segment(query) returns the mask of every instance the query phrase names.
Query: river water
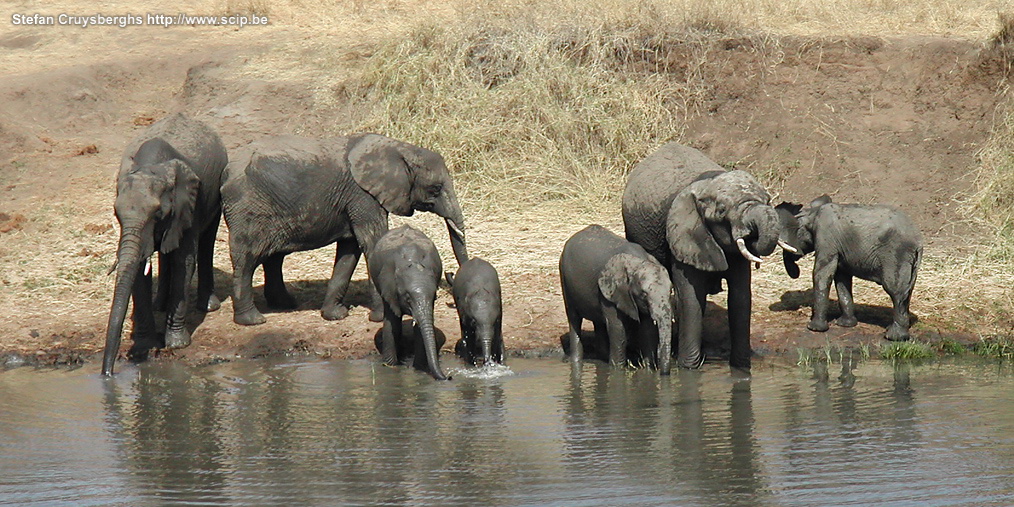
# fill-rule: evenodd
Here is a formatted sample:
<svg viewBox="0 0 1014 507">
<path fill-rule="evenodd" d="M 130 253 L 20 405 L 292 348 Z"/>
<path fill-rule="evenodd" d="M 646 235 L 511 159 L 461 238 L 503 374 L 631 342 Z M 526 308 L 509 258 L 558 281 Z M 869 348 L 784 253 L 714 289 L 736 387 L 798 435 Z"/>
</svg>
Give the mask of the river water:
<svg viewBox="0 0 1014 507">
<path fill-rule="evenodd" d="M 252 504 L 257 505 L 874 505 L 1014 505 L 1014 366 L 966 358 L 914 366 L 845 358 L 839 363 L 802 366 L 779 360 L 757 361 L 749 377 L 719 364 L 661 379 L 649 371 L 618 370 L 590 362 L 577 369 L 557 359 L 511 359 L 503 370 L 453 370 L 454 380 L 441 383 L 408 368 L 387 368 L 370 361 L 332 361 L 297 359 L 243 361 L 198 367 L 175 364 L 122 365 L 114 379 L 101 379 L 97 363 L 73 370 L 18 368 L 0 373 L 0 503 L 54 505 Z"/>
</svg>

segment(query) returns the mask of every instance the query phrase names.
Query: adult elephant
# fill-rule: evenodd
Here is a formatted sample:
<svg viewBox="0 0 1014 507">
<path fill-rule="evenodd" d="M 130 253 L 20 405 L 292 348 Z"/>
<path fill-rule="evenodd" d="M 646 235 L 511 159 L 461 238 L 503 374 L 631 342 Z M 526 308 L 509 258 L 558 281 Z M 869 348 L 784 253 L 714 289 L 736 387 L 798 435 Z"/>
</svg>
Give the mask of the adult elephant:
<svg viewBox="0 0 1014 507">
<path fill-rule="evenodd" d="M 222 191 L 225 219 L 229 227 L 234 283 L 234 322 L 243 325 L 257 325 L 266 321 L 254 304 L 252 294 L 252 274 L 257 265 L 264 264 L 265 296 L 270 307 L 295 308 L 296 302 L 283 285 L 282 268 L 284 257 L 291 252 L 315 249 L 337 242 L 337 251 L 321 314 L 326 320 L 339 320 L 349 314 L 343 300 L 359 257 L 364 253 L 368 258 L 375 243 L 388 229 L 388 213 L 410 216 L 417 210 L 432 212 L 445 218 L 455 256 L 460 264 L 467 260 L 463 215 L 457 200 L 450 175 L 442 157 L 435 152 L 380 135 L 367 133 L 321 140 L 294 136 L 268 137 L 252 143 L 238 153 L 226 169 Z M 376 293 L 370 319 L 378 322 L 383 316 Z"/>
<path fill-rule="evenodd" d="M 728 286 L 728 315 L 731 340 L 730 365 L 738 367 L 750 367 L 751 263 L 761 263 L 761 256 L 772 254 L 782 232 L 778 212 L 769 204 L 770 196 L 752 175 L 740 170 L 727 171 L 696 149 L 670 142 L 643 160 L 630 173 L 622 200 L 622 212 L 627 239 L 639 244 L 669 269 L 677 296 L 677 333 L 678 365 L 694 369 L 702 365 L 701 339 L 706 296 L 720 292 L 722 278 L 726 279 Z M 782 241 L 783 247 L 795 249 Z"/>
<path fill-rule="evenodd" d="M 188 310 L 186 290 L 196 265 L 198 273 L 198 308 L 207 311 L 217 310 L 220 304 L 214 293 L 212 261 L 214 245 L 221 214 L 219 190 L 222 173 L 228 162 L 225 147 L 217 134 L 207 124 L 176 114 L 155 123 L 128 145 L 124 153 L 117 179 L 117 192 L 114 208 L 121 230 L 115 266 L 116 280 L 108 322 L 102 369 L 104 375 L 111 375 L 119 348 L 128 299 L 133 298 L 133 343 L 129 355 L 140 358 L 151 348 L 180 348 L 188 346 L 192 340 L 184 322 Z M 152 281 L 149 259 L 156 251 L 160 253 L 157 300 L 152 302 Z M 154 319 L 154 310 L 167 311 L 165 333 L 161 337 Z"/>
</svg>

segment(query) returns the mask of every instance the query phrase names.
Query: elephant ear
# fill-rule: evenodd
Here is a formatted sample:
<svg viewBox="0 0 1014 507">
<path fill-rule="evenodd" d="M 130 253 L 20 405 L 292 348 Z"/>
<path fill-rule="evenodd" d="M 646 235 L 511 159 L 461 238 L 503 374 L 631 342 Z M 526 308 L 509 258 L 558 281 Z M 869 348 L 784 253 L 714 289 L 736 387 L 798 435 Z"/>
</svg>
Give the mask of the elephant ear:
<svg viewBox="0 0 1014 507">
<path fill-rule="evenodd" d="M 670 250 L 676 260 L 704 271 L 724 271 L 728 269 L 728 264 L 723 251 L 709 230 L 698 208 L 697 190 L 707 182 L 694 182 L 677 194 L 670 208 L 667 220 L 667 238 Z"/>
<path fill-rule="evenodd" d="M 351 173 L 357 184 L 369 193 L 390 213 L 410 217 L 414 212 L 411 200 L 412 176 L 409 167 L 397 146 L 398 141 L 374 134 L 367 134 L 351 141 L 347 156 Z"/>
<path fill-rule="evenodd" d="M 819 197 L 818 197 L 812 201 L 809 206 L 811 209 L 815 209 L 825 204 L 833 202 L 829 195 L 825 194 Z"/>
<path fill-rule="evenodd" d="M 599 290 L 606 299 L 614 303 L 621 312 L 634 320 L 639 322 L 639 313 L 631 294 L 632 286 L 631 272 L 634 265 L 632 261 L 636 259 L 628 254 L 617 254 L 610 258 L 598 279 Z"/>
<path fill-rule="evenodd" d="M 171 181 L 161 197 L 161 205 L 163 213 L 163 218 L 170 221 L 162 238 L 160 251 L 167 254 L 178 248 L 185 232 L 193 225 L 193 221 L 200 181 L 189 165 L 179 160 L 175 159 L 168 162 L 169 169 L 167 176 Z"/>
</svg>

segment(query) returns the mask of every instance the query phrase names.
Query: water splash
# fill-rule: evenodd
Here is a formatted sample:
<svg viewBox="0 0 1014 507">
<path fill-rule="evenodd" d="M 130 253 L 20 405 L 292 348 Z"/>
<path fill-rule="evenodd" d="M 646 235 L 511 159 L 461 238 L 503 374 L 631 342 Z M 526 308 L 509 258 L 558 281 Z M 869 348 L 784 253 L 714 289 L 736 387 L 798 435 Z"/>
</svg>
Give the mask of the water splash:
<svg viewBox="0 0 1014 507">
<path fill-rule="evenodd" d="M 466 378 L 482 379 L 486 380 L 515 375 L 515 372 L 507 366 L 494 363 L 490 363 L 481 367 L 459 368 L 452 369 L 452 375 Z"/>
</svg>

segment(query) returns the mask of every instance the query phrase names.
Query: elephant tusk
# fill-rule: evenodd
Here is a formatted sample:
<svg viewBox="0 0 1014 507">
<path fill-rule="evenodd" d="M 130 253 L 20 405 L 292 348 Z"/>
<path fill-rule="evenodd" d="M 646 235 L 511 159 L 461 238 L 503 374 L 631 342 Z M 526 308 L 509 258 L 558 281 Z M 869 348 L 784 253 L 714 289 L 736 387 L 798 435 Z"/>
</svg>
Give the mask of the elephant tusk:
<svg viewBox="0 0 1014 507">
<path fill-rule="evenodd" d="M 450 219 L 448 218 L 444 220 L 447 223 L 448 227 L 452 229 L 457 236 L 464 237 L 465 233 Z"/>
<path fill-rule="evenodd" d="M 780 239 L 777 241 L 777 245 L 783 249 L 784 250 L 794 254 L 798 254 L 799 253 L 798 249 L 795 248 L 788 244 L 784 241 Z"/>
<path fill-rule="evenodd" d="M 746 246 L 744 238 L 738 238 L 736 241 L 739 250 L 743 257 L 752 262 L 759 264 L 764 261 L 750 252 L 749 251 Z"/>
<path fill-rule="evenodd" d="M 144 276 L 148 276 L 151 272 L 151 263 L 150 258 L 145 260 L 145 265 L 144 272 Z"/>
</svg>

